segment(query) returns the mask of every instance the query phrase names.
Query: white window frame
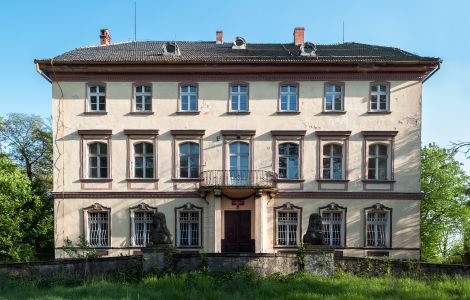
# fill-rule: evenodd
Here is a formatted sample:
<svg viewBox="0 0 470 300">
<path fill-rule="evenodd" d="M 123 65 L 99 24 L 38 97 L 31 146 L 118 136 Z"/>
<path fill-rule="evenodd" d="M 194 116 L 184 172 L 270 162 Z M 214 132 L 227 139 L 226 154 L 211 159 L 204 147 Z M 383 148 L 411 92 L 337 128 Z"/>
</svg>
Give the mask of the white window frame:
<svg viewBox="0 0 470 300">
<path fill-rule="evenodd" d="M 151 227 L 153 215 L 157 212 L 157 208 L 150 206 L 143 202 L 138 205 L 130 208 L 129 210 L 130 218 L 130 222 L 131 234 L 130 238 L 131 246 L 136 247 L 146 247 L 149 241 L 150 225 Z M 140 213 L 150 214 L 151 218 L 143 221 L 144 227 L 143 231 L 146 232 L 144 239 L 143 244 L 138 244 L 136 241 L 136 221 L 135 214 Z"/>
<path fill-rule="evenodd" d="M 184 84 L 180 85 L 179 90 L 180 88 L 180 93 L 179 98 L 180 96 L 179 111 L 182 112 L 198 112 L 198 95 L 199 89 L 198 85 L 189 83 L 188 84 Z M 187 109 L 183 109 L 183 99 L 184 95 L 188 97 L 188 105 Z M 191 96 L 195 96 L 195 109 L 191 109 Z M 187 91 L 183 91 L 184 87 L 185 88 L 190 86 L 189 90 L 191 90 L 191 87 L 196 88 L 195 92 Z"/>
<path fill-rule="evenodd" d="M 379 142 L 374 142 L 376 143 L 372 143 L 368 144 L 367 151 L 367 179 L 370 180 L 378 180 L 376 181 L 390 180 L 391 176 L 390 163 L 390 158 L 391 154 L 390 145 L 388 144 L 383 143 Z M 384 157 L 384 155 L 380 155 L 379 152 L 379 146 L 386 147 L 387 153 L 386 157 L 385 155 L 386 163 L 386 171 L 385 169 L 386 178 L 380 178 L 380 170 L 379 165 L 380 159 Z M 369 163 L 370 159 L 374 159 L 375 163 L 375 165 L 374 178 L 369 178 L 369 169 L 372 169 L 371 168 Z M 370 150 L 369 152 L 370 147 L 374 147 L 374 154 L 370 156 Z"/>
<path fill-rule="evenodd" d="M 92 179 L 106 179 L 110 178 L 110 173 L 109 144 L 104 141 L 92 141 L 87 143 L 86 147 L 87 159 L 87 178 Z M 97 163 L 96 167 L 97 171 L 97 176 L 92 178 L 91 173 L 92 175 L 91 169 L 92 167 L 90 161 L 91 158 L 96 158 Z M 101 176 L 101 158 L 102 158 L 105 157 L 106 159 L 107 164 L 106 169 L 106 176 Z M 98 144 L 97 150 L 97 154 L 92 154 L 90 151 L 90 146 L 94 144 Z M 99 149 L 100 149 L 99 145 L 105 145 L 106 147 L 106 153 L 101 153 Z"/>
<path fill-rule="evenodd" d="M 203 211 L 202 207 L 195 206 L 195 205 L 189 202 L 184 205 L 180 207 L 175 208 L 176 227 L 175 229 L 176 235 L 175 244 L 176 242 L 176 247 L 181 248 L 201 248 L 203 244 L 202 245 L 203 238 L 202 233 L 203 235 L 202 223 L 203 215 Z M 189 230 L 191 226 L 188 226 L 188 245 L 181 245 L 181 238 L 182 236 L 181 231 L 181 223 L 190 224 L 198 224 L 198 244 L 189 244 L 192 239 L 192 234 L 193 234 L 191 230 Z M 190 220 L 182 222 L 181 217 L 181 212 L 188 213 L 198 213 L 198 221 L 194 221 Z"/>
<path fill-rule="evenodd" d="M 296 157 L 297 159 L 297 177 L 290 177 L 288 176 L 289 172 L 289 166 L 287 162 L 286 165 L 286 177 L 280 177 L 278 178 L 286 180 L 293 179 L 300 179 L 301 177 L 301 171 L 300 173 L 301 165 L 301 146 L 299 142 L 283 141 L 284 142 L 279 142 L 277 146 L 278 160 L 278 168 L 277 173 L 280 174 L 280 168 L 281 170 L 280 164 L 281 158 L 285 158 L 289 161 L 289 158 L 294 157 L 294 155 L 284 154 L 280 154 L 280 149 L 281 145 L 285 145 L 286 144 L 290 146 L 291 145 L 295 145 L 298 149 Z"/>
<path fill-rule="evenodd" d="M 345 176 L 345 168 L 344 164 L 345 160 L 345 151 L 343 143 L 333 142 L 327 142 L 322 145 L 321 150 L 322 148 L 321 167 L 321 178 L 327 180 L 344 180 Z M 341 158 L 341 177 L 339 178 L 334 178 L 334 168 L 333 163 L 335 158 Z M 330 177 L 325 177 L 324 174 L 325 169 L 324 164 L 324 158 L 329 159 L 330 166 L 329 170 L 330 172 Z M 341 156 L 334 156 L 333 150 L 333 146 L 336 146 L 334 145 L 341 147 Z M 325 147 L 329 147 L 329 153 L 325 155 L 324 149 Z"/>
<path fill-rule="evenodd" d="M 323 207 L 320 207 L 319 211 L 322 219 L 323 228 L 323 232 L 325 237 L 325 241 L 328 241 L 327 245 L 336 248 L 342 248 L 346 247 L 346 223 L 347 209 L 333 202 L 328 205 Z M 333 244 L 333 240 L 332 238 L 334 231 L 333 225 L 337 225 L 340 224 L 340 228 L 339 232 L 340 236 L 339 240 L 340 244 Z M 330 214 L 335 213 L 339 213 L 341 216 L 341 220 L 336 220 L 328 219 L 323 215 L 326 213 Z M 329 228 L 328 232 L 325 231 L 325 227 Z M 328 224 L 330 226 L 324 226 Z"/>
<path fill-rule="evenodd" d="M 230 100 L 230 107 L 229 111 L 234 112 L 249 112 L 249 85 L 246 83 L 234 83 L 229 86 L 230 90 L 229 94 Z M 241 98 L 242 96 L 246 96 L 246 109 L 241 109 Z M 237 97 L 237 102 L 238 104 L 236 109 L 233 109 L 233 97 Z M 246 92 L 241 92 L 241 87 L 245 87 L 246 88 Z M 233 93 L 232 89 L 237 86 L 237 91 Z"/>
<path fill-rule="evenodd" d="M 106 92 L 107 88 L 106 85 L 102 84 L 88 84 L 87 87 L 87 106 L 88 112 L 106 112 L 107 101 L 106 98 Z M 96 110 L 93 110 L 92 107 L 91 97 L 96 97 Z M 100 109 L 100 97 L 104 97 L 104 109 Z M 94 86 L 96 88 L 96 92 L 91 92 L 91 90 Z M 105 92 L 103 92 L 99 89 L 103 88 Z"/>
<path fill-rule="evenodd" d="M 151 112 L 152 110 L 152 85 L 148 84 L 135 84 L 134 87 L 134 104 L 133 106 L 134 112 Z M 141 97 L 142 101 L 142 109 L 139 110 L 137 106 L 137 97 Z M 146 104 L 147 100 L 149 100 L 150 109 L 145 109 Z M 143 91 L 138 91 L 137 92 L 138 88 L 143 88 Z M 146 91 L 146 87 L 147 88 L 151 89 L 148 91 Z"/>
<path fill-rule="evenodd" d="M 367 248 L 391 248 L 391 236 L 392 232 L 391 228 L 392 224 L 392 209 L 385 206 L 383 204 L 377 203 L 370 207 L 364 209 L 364 220 L 365 224 L 364 229 L 364 246 Z M 381 213 L 385 214 L 385 221 L 369 221 L 368 217 L 369 213 Z M 378 226 L 383 224 L 384 230 L 383 232 L 384 236 L 384 244 L 380 245 L 378 242 L 379 238 L 379 231 L 377 230 Z M 368 240 L 369 232 L 369 225 L 373 225 L 374 229 L 373 233 L 374 237 L 374 243 L 369 245 L 369 238 Z"/>
<path fill-rule="evenodd" d="M 390 83 L 386 82 L 372 82 L 370 88 L 369 110 L 371 112 L 389 112 L 390 110 Z M 385 96 L 385 109 L 381 109 L 380 107 L 381 99 L 380 101 L 381 96 Z M 372 97 L 375 96 L 376 98 L 376 109 L 372 109 Z M 386 91 L 384 92 L 379 90 L 381 86 L 385 86 Z M 373 91 L 373 87 L 378 87 L 377 91 Z"/>
<path fill-rule="evenodd" d="M 132 145 L 132 154 L 133 152 L 131 165 L 132 171 L 132 178 L 139 179 L 153 179 L 155 178 L 156 166 L 156 159 L 155 155 L 156 151 L 155 147 L 155 143 L 150 141 L 145 141 L 137 140 L 139 141 L 134 141 Z M 136 158 L 138 157 L 142 158 L 143 164 L 143 168 L 142 166 L 143 172 L 142 177 L 137 177 L 136 174 Z M 151 177 L 147 177 L 146 175 L 147 161 L 148 158 L 152 158 L 153 162 L 152 167 L 153 171 Z M 142 154 L 138 154 L 135 152 L 135 148 L 137 144 L 142 144 L 143 146 L 143 152 Z M 151 145 L 153 149 L 152 148 L 152 152 L 146 152 L 146 145 Z"/>
<path fill-rule="evenodd" d="M 111 209 L 102 205 L 98 203 L 93 204 L 93 205 L 83 208 L 83 217 L 84 231 L 84 235 L 89 247 L 94 248 L 107 248 L 111 247 Z M 106 224 L 106 236 L 105 243 L 103 243 L 103 237 L 99 238 L 101 241 L 101 243 L 96 245 L 91 243 L 91 239 L 90 237 L 91 231 L 90 224 L 91 226 L 90 219 L 90 214 L 99 214 L 101 213 L 106 214 L 107 218 L 106 222 L 102 222 L 98 224 Z M 101 225 L 97 227 L 102 227 Z"/>
<path fill-rule="evenodd" d="M 345 110 L 344 97 L 345 99 L 345 84 L 341 82 L 336 83 L 334 82 L 326 82 L 324 86 L 324 112 L 344 112 Z M 327 109 L 327 97 L 329 96 L 333 96 L 332 108 L 331 109 Z M 340 95 L 340 109 L 336 109 L 335 106 L 336 102 L 336 96 Z M 335 86 L 335 91 L 331 92 L 327 91 L 327 86 Z M 341 90 L 340 92 L 336 91 L 336 87 L 336 86 L 340 86 Z"/>
<path fill-rule="evenodd" d="M 302 228 L 301 230 L 302 219 L 302 208 L 294 205 L 290 201 L 280 206 L 274 208 L 275 222 L 275 229 L 274 227 L 275 235 L 275 239 L 274 243 L 275 247 L 289 248 L 290 247 L 298 247 L 301 241 L 301 236 Z M 288 213 L 296 214 L 297 218 L 296 222 L 289 220 L 280 220 L 280 213 Z M 286 236 L 286 243 L 284 244 L 280 243 L 281 234 L 279 228 L 281 224 L 287 225 Z M 292 225 L 296 225 L 295 235 L 291 233 L 294 231 L 290 229 Z M 292 236 L 295 236 L 295 243 L 293 244 L 290 240 Z"/>
<path fill-rule="evenodd" d="M 299 110 L 299 85 L 297 84 L 287 83 L 285 84 L 280 84 L 279 89 L 279 111 L 282 112 L 298 112 Z M 282 96 L 287 97 L 287 101 L 286 104 L 287 108 L 285 109 L 282 108 Z M 290 109 L 290 105 L 292 101 L 295 101 L 295 105 L 296 109 L 294 110 Z M 283 92 L 282 89 L 283 87 L 287 87 L 287 92 Z M 290 89 L 295 88 L 295 92 L 294 92 Z"/>
</svg>

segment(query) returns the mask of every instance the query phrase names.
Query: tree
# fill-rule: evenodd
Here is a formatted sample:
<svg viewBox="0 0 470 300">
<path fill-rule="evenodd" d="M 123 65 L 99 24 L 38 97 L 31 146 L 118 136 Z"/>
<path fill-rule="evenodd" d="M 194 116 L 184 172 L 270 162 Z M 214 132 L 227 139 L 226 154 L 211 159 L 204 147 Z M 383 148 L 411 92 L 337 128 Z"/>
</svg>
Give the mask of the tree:
<svg viewBox="0 0 470 300">
<path fill-rule="evenodd" d="M 432 261 L 444 261 L 448 260 L 452 254 L 451 249 L 455 247 L 455 243 L 463 244 L 463 236 L 464 232 L 468 226 L 470 216 L 468 206 L 469 195 L 468 190 L 470 179 L 463 170 L 460 163 L 454 159 L 455 152 L 447 149 L 440 148 L 435 144 L 430 144 L 422 149 L 421 162 L 421 184 L 424 195 L 421 205 L 421 256 L 423 260 Z"/>
</svg>

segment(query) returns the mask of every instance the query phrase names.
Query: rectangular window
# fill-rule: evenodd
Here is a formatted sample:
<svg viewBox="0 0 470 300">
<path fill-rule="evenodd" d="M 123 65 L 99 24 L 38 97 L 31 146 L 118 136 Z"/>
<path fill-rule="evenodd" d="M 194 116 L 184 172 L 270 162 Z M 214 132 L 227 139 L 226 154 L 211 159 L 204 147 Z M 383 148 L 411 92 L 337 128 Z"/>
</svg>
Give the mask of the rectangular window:
<svg viewBox="0 0 470 300">
<path fill-rule="evenodd" d="M 388 180 L 389 166 L 388 152 L 388 148 L 386 145 L 378 144 L 373 144 L 369 146 L 368 163 L 368 179 L 377 180 Z"/>
<path fill-rule="evenodd" d="M 179 145 L 179 178 L 199 178 L 200 152 L 199 154 L 200 147 L 198 143 L 192 142 L 184 142 Z"/>
<path fill-rule="evenodd" d="M 105 247 L 109 246 L 109 229 L 108 216 L 108 212 L 88 212 L 88 242 L 91 247 Z"/>
<path fill-rule="evenodd" d="M 135 86 L 135 98 L 134 102 L 135 102 L 134 110 L 137 112 L 148 112 L 152 110 L 152 95 L 151 86 L 145 85 L 138 85 L 140 86 Z"/>
<path fill-rule="evenodd" d="M 105 86 L 99 85 L 91 85 L 89 86 L 88 87 L 88 110 L 91 112 L 105 112 L 106 110 L 106 90 Z"/>
<path fill-rule="evenodd" d="M 342 246 L 343 236 L 343 213 L 340 211 L 324 211 L 322 214 L 323 233 L 325 238 L 325 244 L 327 245 L 339 247 Z"/>
<path fill-rule="evenodd" d="M 231 88 L 230 92 L 231 106 L 231 111 L 236 112 L 247 112 L 248 110 L 248 100 L 249 102 L 248 93 L 248 86 L 246 85 L 232 85 Z"/>
<path fill-rule="evenodd" d="M 281 86 L 280 87 L 280 103 L 279 107 L 281 112 L 297 112 L 298 110 L 298 87 L 294 85 L 283 85 Z"/>
<path fill-rule="evenodd" d="M 150 226 L 151 226 L 154 213 L 152 212 L 143 212 L 135 211 L 134 213 L 133 220 L 134 224 L 133 225 L 133 246 L 147 246 L 149 239 Z"/>
<path fill-rule="evenodd" d="M 186 247 L 198 247 L 200 244 L 200 211 L 179 211 L 179 246 Z"/>
<path fill-rule="evenodd" d="M 154 178 L 154 148 L 152 143 L 142 142 L 134 144 L 134 178 Z"/>
<path fill-rule="evenodd" d="M 282 246 L 295 246 L 298 242 L 297 238 L 298 234 L 299 220 L 297 211 L 293 211 L 289 212 L 285 211 L 278 211 L 277 230 L 277 245 Z"/>
<path fill-rule="evenodd" d="M 279 153 L 278 151 L 279 159 L 279 168 L 278 172 L 279 174 L 279 178 L 290 179 L 299 179 L 299 145 L 294 143 L 283 143 L 279 145 Z"/>
<path fill-rule="evenodd" d="M 372 84 L 371 86 L 370 105 L 370 111 L 375 112 L 381 112 L 388 111 L 389 109 L 389 85 L 384 83 L 385 84 Z"/>
<path fill-rule="evenodd" d="M 325 87 L 325 97 L 324 110 L 327 112 L 340 112 L 344 111 L 344 85 L 340 84 L 326 84 Z"/>
<path fill-rule="evenodd" d="M 322 179 L 340 180 L 343 179 L 343 149 L 342 145 L 336 144 L 327 144 L 323 146 L 323 157 L 322 166 L 323 168 Z"/>
<path fill-rule="evenodd" d="M 198 96 L 197 87 L 193 85 L 185 85 L 180 87 L 180 111 L 185 112 L 197 112 L 198 110 Z"/>
<path fill-rule="evenodd" d="M 108 161 L 107 144 L 98 142 L 88 144 L 88 159 L 89 163 L 88 164 L 89 169 L 88 178 L 108 178 Z"/>
<path fill-rule="evenodd" d="M 386 247 L 388 238 L 387 236 L 388 218 L 388 212 L 384 211 L 367 211 L 366 235 L 367 239 L 366 240 L 366 246 L 371 247 Z"/>
</svg>

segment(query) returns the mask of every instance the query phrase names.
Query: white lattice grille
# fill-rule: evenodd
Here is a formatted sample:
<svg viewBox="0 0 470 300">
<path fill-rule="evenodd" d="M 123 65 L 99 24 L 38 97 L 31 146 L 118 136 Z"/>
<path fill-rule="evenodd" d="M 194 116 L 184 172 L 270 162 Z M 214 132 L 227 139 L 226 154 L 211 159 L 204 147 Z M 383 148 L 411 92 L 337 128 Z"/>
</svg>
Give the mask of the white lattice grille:
<svg viewBox="0 0 470 300">
<path fill-rule="evenodd" d="M 344 223 L 343 216 L 343 212 L 331 212 L 327 211 L 322 213 L 322 217 L 323 231 L 325 239 L 325 244 L 332 246 L 343 246 L 343 221 Z"/>
<path fill-rule="evenodd" d="M 373 211 L 367 213 L 367 222 L 366 226 L 367 232 L 366 231 L 367 239 L 367 246 L 374 247 L 386 247 L 387 243 L 387 236 L 388 216 L 388 212 L 377 212 Z"/>
<path fill-rule="evenodd" d="M 196 211 L 181 211 L 179 214 L 179 234 L 180 232 L 179 241 L 179 246 L 200 246 L 200 212 Z"/>
<path fill-rule="evenodd" d="M 88 212 L 88 242 L 90 246 L 95 247 L 103 247 L 108 246 L 109 240 L 108 238 L 109 236 L 108 212 Z"/>
<path fill-rule="evenodd" d="M 153 212 L 134 212 L 134 219 L 133 217 L 134 222 L 133 243 L 134 246 L 147 246 L 149 239 L 150 227 L 152 222 Z"/>
<path fill-rule="evenodd" d="M 278 211 L 278 228 L 277 232 L 278 232 L 277 244 L 286 246 L 297 245 L 298 226 L 298 212 L 286 212 Z"/>
</svg>

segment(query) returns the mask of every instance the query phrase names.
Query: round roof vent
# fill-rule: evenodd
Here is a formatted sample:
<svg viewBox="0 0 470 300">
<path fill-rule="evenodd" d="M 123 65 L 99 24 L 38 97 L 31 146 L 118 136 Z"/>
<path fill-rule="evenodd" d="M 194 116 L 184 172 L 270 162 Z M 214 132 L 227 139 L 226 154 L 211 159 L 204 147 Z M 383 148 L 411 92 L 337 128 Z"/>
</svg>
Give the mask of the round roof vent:
<svg viewBox="0 0 470 300">
<path fill-rule="evenodd" d="M 171 55 L 178 56 L 180 55 L 180 51 L 178 46 L 177 46 L 176 42 L 165 42 L 162 46 L 162 50 L 164 55 Z"/>
<path fill-rule="evenodd" d="M 246 42 L 244 38 L 240 37 L 236 37 L 233 39 L 232 48 L 233 49 L 246 49 Z"/>
<path fill-rule="evenodd" d="M 317 56 L 316 52 L 317 50 L 316 45 L 312 44 L 313 43 L 306 42 L 300 46 L 300 55 L 303 56 Z"/>
</svg>

